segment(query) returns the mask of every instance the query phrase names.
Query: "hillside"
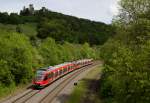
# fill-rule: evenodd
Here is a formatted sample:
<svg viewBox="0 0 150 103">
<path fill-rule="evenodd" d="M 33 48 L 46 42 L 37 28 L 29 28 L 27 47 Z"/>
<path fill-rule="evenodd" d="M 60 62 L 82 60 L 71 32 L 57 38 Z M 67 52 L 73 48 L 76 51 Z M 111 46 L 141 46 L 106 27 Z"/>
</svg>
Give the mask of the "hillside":
<svg viewBox="0 0 150 103">
<path fill-rule="evenodd" d="M 30 8 L 25 8 L 25 9 L 20 11 L 20 15 L 13 13 L 12 12 L 9 16 L 8 13 L 0 13 L 0 23 L 5 24 L 19 25 L 17 27 L 17 31 L 22 32 L 26 31 L 25 28 L 31 28 L 26 26 L 25 27 L 21 26 L 28 23 L 29 24 L 37 24 L 36 27 L 36 35 L 31 33 L 29 34 L 33 36 L 29 36 L 31 37 L 34 38 L 38 37 L 40 39 L 44 39 L 48 37 L 52 37 L 53 38 L 58 42 L 63 43 L 61 42 L 67 41 L 73 43 L 83 43 L 87 42 L 90 44 L 95 45 L 104 44 L 104 42 L 106 42 L 108 38 L 115 34 L 114 32 L 114 28 L 110 25 L 105 24 L 101 22 L 97 22 L 79 18 L 62 14 L 61 13 L 53 12 L 45 8 L 43 8 L 39 10 L 30 11 Z"/>
</svg>

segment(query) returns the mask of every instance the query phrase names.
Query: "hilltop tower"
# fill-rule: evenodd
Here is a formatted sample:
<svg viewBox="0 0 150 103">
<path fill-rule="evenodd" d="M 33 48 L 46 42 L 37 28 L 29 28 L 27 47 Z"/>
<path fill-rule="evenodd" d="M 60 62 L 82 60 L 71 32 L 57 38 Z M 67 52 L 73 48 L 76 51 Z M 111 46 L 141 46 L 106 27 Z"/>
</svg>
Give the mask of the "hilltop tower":
<svg viewBox="0 0 150 103">
<path fill-rule="evenodd" d="M 24 5 L 23 10 L 24 12 L 26 8 L 26 7 Z"/>
<path fill-rule="evenodd" d="M 20 15 L 29 16 L 29 15 L 33 15 L 35 12 L 33 5 L 34 4 L 29 4 L 29 7 L 27 9 L 24 5 L 23 10 L 20 11 Z"/>
<path fill-rule="evenodd" d="M 34 14 L 34 9 L 33 4 L 30 4 L 29 7 L 29 12 L 32 14 Z"/>
<path fill-rule="evenodd" d="M 41 10 L 43 11 L 41 12 L 46 12 L 48 10 L 44 7 L 43 6 Z"/>
</svg>

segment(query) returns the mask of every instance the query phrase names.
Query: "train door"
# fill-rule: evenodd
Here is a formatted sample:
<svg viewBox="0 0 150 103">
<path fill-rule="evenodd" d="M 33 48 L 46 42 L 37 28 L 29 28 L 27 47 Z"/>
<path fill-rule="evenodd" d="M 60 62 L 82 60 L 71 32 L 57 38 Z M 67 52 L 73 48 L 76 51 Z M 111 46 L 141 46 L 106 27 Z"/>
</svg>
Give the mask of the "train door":
<svg viewBox="0 0 150 103">
<path fill-rule="evenodd" d="M 63 74 L 66 74 L 67 68 L 65 66 L 63 69 Z"/>
<path fill-rule="evenodd" d="M 53 81 L 54 77 L 54 73 L 52 72 L 50 73 L 49 73 L 48 77 L 49 83 Z"/>
<path fill-rule="evenodd" d="M 72 71 L 72 68 L 70 64 L 68 67 L 68 72 Z"/>
<path fill-rule="evenodd" d="M 59 72 L 60 77 L 63 73 L 62 67 Z"/>
<path fill-rule="evenodd" d="M 58 76 L 58 70 L 56 70 L 55 73 L 55 78 L 59 77 Z"/>
</svg>

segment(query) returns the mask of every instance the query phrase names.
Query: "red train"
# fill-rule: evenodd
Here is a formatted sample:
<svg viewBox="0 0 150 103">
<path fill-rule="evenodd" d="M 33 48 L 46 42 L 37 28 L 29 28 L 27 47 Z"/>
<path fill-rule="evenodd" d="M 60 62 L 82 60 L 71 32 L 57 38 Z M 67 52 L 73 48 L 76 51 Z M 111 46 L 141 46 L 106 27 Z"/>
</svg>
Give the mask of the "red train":
<svg viewBox="0 0 150 103">
<path fill-rule="evenodd" d="M 53 66 L 50 66 L 45 68 L 41 68 L 37 70 L 35 78 L 33 79 L 33 83 L 34 87 L 41 88 L 42 88 L 51 83 L 57 79 L 63 76 L 68 73 L 80 68 L 84 66 L 85 66 L 89 65 L 93 63 L 93 60 L 91 59 L 84 59 L 82 60 L 75 61 L 71 62 L 68 62 L 61 64 Z"/>
</svg>

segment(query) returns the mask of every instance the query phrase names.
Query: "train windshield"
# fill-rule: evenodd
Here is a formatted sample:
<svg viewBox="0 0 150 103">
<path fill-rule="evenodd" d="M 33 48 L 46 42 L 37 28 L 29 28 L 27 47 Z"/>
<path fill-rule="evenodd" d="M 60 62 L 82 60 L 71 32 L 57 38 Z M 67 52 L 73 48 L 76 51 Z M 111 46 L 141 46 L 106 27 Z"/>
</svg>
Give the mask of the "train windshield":
<svg viewBox="0 0 150 103">
<path fill-rule="evenodd" d="M 42 81 L 44 78 L 45 71 L 41 70 L 38 70 L 36 73 L 36 81 Z"/>
</svg>

